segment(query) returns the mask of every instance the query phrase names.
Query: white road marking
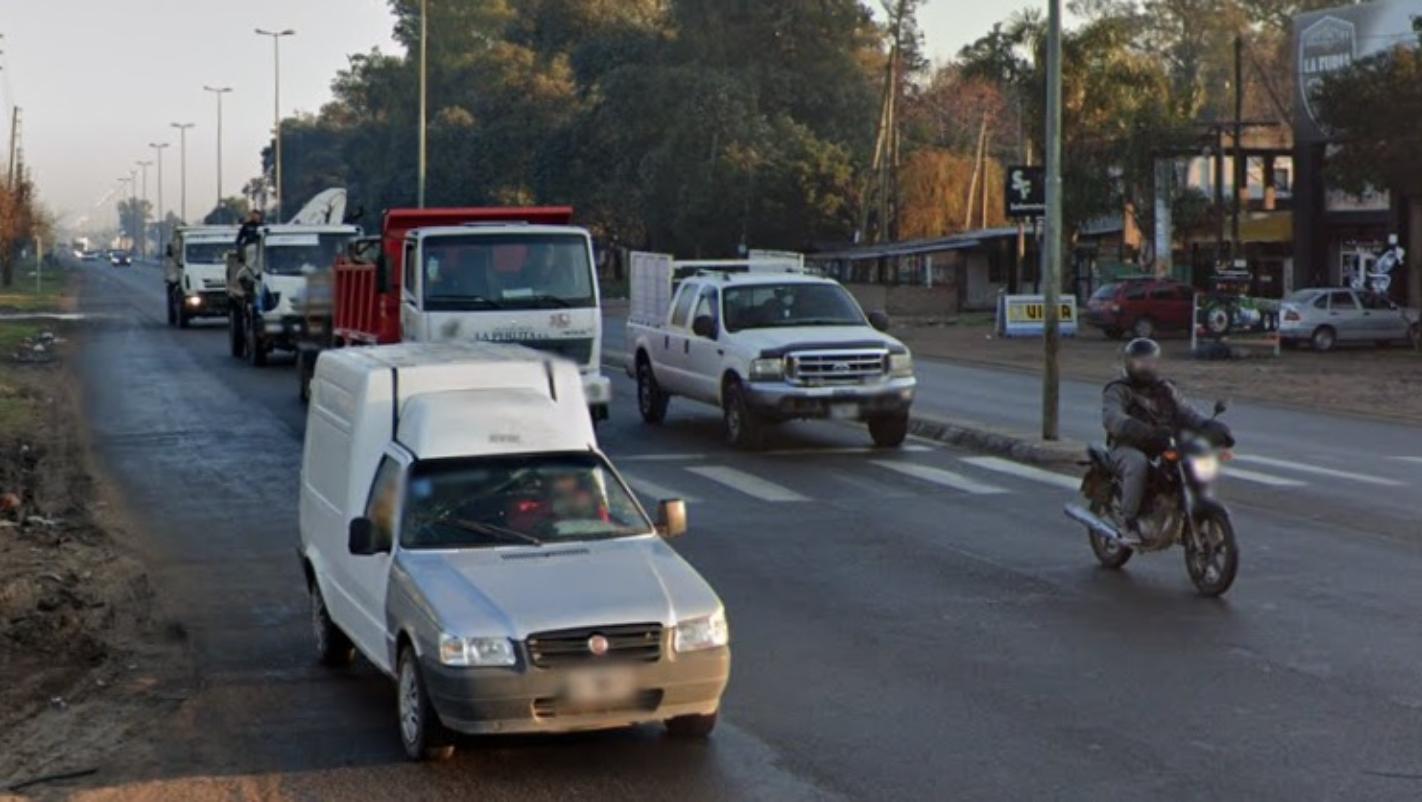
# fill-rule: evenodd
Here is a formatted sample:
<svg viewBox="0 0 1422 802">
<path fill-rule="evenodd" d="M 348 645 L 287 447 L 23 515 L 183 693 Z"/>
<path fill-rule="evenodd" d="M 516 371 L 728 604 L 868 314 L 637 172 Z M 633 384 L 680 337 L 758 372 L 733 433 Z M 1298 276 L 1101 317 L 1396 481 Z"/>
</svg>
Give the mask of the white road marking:
<svg viewBox="0 0 1422 802">
<path fill-rule="evenodd" d="M 697 461 L 707 459 L 708 455 L 703 453 L 666 453 L 658 454 L 615 455 L 615 461 L 620 462 L 628 462 L 632 461 L 647 462 L 688 461 Z"/>
<path fill-rule="evenodd" d="M 976 495 L 999 494 L 1009 492 L 1000 487 L 975 481 L 961 474 L 939 468 L 911 463 L 882 460 L 874 460 L 874 465 L 918 479 Z"/>
<path fill-rule="evenodd" d="M 796 456 L 837 455 L 880 454 L 887 453 L 885 449 L 868 446 L 850 446 L 848 447 L 829 447 L 819 448 L 813 447 L 778 449 L 761 452 L 760 456 Z M 910 444 L 901 446 L 897 450 L 901 452 L 914 453 L 922 453 L 934 450 L 927 446 Z"/>
<path fill-rule="evenodd" d="M 686 468 L 686 470 L 743 493 L 768 502 L 801 502 L 811 500 L 789 489 L 749 473 L 723 466 L 699 466 Z"/>
<path fill-rule="evenodd" d="M 657 501 L 669 499 L 681 499 L 689 503 L 698 502 L 699 499 L 675 489 L 631 474 L 623 473 L 623 477 L 636 492 L 644 496 Z"/>
<path fill-rule="evenodd" d="M 1078 490 L 1082 482 L 1079 478 L 1035 467 L 996 457 L 975 457 L 962 459 L 962 461 L 980 468 L 1048 484 L 1066 489 Z"/>
<path fill-rule="evenodd" d="M 1422 457 L 1408 456 L 1397 456 L 1392 459 L 1399 461 L 1408 462 L 1416 464 L 1422 464 Z"/>
<path fill-rule="evenodd" d="M 1306 482 L 1238 468 L 1232 465 L 1227 465 L 1223 468 L 1225 476 L 1236 479 L 1277 487 L 1297 487 L 1306 485 Z"/>
<path fill-rule="evenodd" d="M 1403 486 L 1404 482 L 1382 477 L 1323 467 L 1285 460 L 1246 454 L 1242 455 L 1237 454 L 1233 461 L 1264 465 L 1289 470 L 1369 484 L 1394 487 Z"/>
</svg>

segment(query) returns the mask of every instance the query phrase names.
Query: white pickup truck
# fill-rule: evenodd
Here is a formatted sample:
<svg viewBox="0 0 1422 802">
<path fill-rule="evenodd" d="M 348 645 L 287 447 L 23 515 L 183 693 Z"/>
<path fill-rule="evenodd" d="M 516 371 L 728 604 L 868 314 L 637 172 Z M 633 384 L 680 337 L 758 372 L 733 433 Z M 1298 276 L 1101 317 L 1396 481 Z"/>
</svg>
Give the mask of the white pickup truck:
<svg viewBox="0 0 1422 802">
<path fill-rule="evenodd" d="M 706 581 L 665 542 L 685 530 L 685 503 L 664 499 L 655 525 L 598 447 L 577 364 L 520 346 L 479 343 L 416 343 L 323 351 L 317 361 L 306 427 L 300 498 L 300 557 L 308 588 L 316 652 L 329 666 L 350 662 L 356 650 L 397 682 L 399 736 L 411 759 L 442 759 L 452 751 L 451 731 L 474 734 L 576 731 L 664 722 L 671 735 L 705 737 L 713 729 L 730 670 L 729 634 L 723 604 Z"/>
<path fill-rule="evenodd" d="M 664 255 L 638 253 L 632 259 L 630 308 L 627 329 L 627 373 L 637 380 L 639 412 L 647 423 L 659 423 L 665 417 L 670 397 L 679 396 L 721 407 L 726 438 L 735 446 L 754 449 L 761 444 L 766 425 L 793 419 L 824 418 L 865 421 L 876 445 L 895 448 L 905 440 L 916 383 L 912 358 L 906 346 L 886 333 L 888 318 L 881 312 L 866 315 L 852 296 L 835 281 L 810 275 L 783 261 L 715 262 L 676 262 Z"/>
</svg>

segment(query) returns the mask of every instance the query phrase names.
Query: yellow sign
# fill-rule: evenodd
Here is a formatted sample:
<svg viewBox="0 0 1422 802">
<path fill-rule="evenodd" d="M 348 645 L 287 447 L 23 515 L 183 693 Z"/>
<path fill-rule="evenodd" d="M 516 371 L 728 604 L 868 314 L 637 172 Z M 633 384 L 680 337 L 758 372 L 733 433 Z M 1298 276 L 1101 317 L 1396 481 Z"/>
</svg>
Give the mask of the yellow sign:
<svg viewBox="0 0 1422 802">
<path fill-rule="evenodd" d="M 1041 302 L 1017 302 L 1009 301 L 1007 308 L 1007 319 L 1009 323 L 1045 323 L 1045 304 Z M 1064 322 L 1074 322 L 1076 309 L 1075 304 L 1064 303 L 1060 305 L 1059 319 Z"/>
</svg>

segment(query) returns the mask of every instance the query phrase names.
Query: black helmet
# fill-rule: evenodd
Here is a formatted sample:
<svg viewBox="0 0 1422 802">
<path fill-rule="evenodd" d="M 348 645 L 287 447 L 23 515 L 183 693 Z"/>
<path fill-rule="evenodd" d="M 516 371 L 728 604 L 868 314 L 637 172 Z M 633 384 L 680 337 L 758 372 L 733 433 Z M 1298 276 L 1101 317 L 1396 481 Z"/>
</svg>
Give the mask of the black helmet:
<svg viewBox="0 0 1422 802">
<path fill-rule="evenodd" d="M 1157 342 L 1148 338 L 1137 338 L 1130 341 L 1123 350 L 1123 361 L 1126 375 L 1134 383 L 1151 383 L 1158 379 L 1158 365 L 1161 355 L 1161 349 Z"/>
</svg>

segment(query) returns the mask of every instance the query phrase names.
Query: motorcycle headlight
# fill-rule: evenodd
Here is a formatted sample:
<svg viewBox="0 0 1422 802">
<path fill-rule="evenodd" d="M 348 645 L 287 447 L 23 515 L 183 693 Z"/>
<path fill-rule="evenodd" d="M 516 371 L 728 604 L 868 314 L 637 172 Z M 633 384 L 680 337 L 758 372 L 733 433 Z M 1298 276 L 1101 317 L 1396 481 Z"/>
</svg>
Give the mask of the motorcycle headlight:
<svg viewBox="0 0 1422 802">
<path fill-rule="evenodd" d="M 1199 482 L 1212 482 L 1217 478 L 1220 472 L 1220 461 L 1218 456 L 1214 454 L 1206 454 L 1189 458 L 1189 463 L 1192 474 Z"/>
<path fill-rule="evenodd" d="M 784 378 L 785 373 L 784 362 L 783 358 L 761 358 L 752 360 L 750 367 L 750 381 L 776 381 Z"/>
<path fill-rule="evenodd" d="M 673 644 L 678 653 L 692 652 L 726 646 L 729 641 L 728 627 L 723 609 L 710 616 L 680 622 L 675 626 Z"/>
<path fill-rule="evenodd" d="M 914 374 L 914 368 L 912 356 L 908 353 L 889 354 L 889 373 L 892 378 L 911 378 Z"/>
<path fill-rule="evenodd" d="M 486 667 L 513 666 L 517 662 L 512 642 L 508 638 L 486 637 L 463 638 L 442 633 L 439 639 L 439 658 L 441 663 L 448 666 L 469 667 Z"/>
</svg>

